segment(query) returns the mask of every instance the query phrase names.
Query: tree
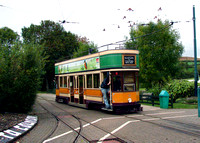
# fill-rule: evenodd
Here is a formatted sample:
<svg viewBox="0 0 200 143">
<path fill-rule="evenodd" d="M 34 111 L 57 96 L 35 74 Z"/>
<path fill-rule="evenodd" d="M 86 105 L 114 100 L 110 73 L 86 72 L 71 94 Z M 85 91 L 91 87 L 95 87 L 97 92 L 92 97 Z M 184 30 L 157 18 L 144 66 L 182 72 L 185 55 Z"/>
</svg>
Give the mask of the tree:
<svg viewBox="0 0 200 143">
<path fill-rule="evenodd" d="M 47 55 L 49 56 L 48 61 L 45 66 L 45 69 L 46 73 L 44 77 L 43 88 L 43 90 L 48 90 L 49 88 L 52 89 L 53 87 L 54 71 L 54 67 L 55 61 L 60 61 L 62 60 L 71 58 L 72 52 L 78 48 L 78 42 L 75 35 L 70 32 L 66 32 L 62 26 L 58 23 L 52 22 L 54 21 L 42 21 L 40 25 L 35 25 L 31 24 L 29 28 L 24 27 L 22 30 L 22 34 L 24 41 L 24 42 L 29 43 L 31 42 L 36 43 L 43 46 Z"/>
<path fill-rule="evenodd" d="M 1 45 L 0 52 L 0 108 L 0 112 L 21 112 L 26 113 L 31 110 L 36 98 L 36 92 L 40 85 L 40 78 L 43 73 L 44 75 L 43 67 L 44 69 L 45 62 L 45 58 L 43 54 L 43 50 L 41 46 L 34 44 L 26 44 L 18 42 L 14 42 L 16 43 L 12 43 L 12 48 L 8 48 L 8 45 Z"/>
<path fill-rule="evenodd" d="M 98 52 L 97 47 L 93 42 L 89 43 L 88 41 L 88 43 L 84 42 L 79 42 L 79 46 L 77 50 L 73 52 L 73 58 L 79 57 L 90 54 Z"/>
<path fill-rule="evenodd" d="M 7 27 L 4 27 L 0 29 L 0 40 L 1 44 L 5 44 L 11 46 L 15 41 L 19 40 L 19 35 L 11 29 Z"/>
<path fill-rule="evenodd" d="M 127 49 L 138 49 L 140 53 L 140 61 L 139 59 L 140 65 L 140 78 L 142 82 L 146 88 L 150 88 L 156 84 L 163 85 L 165 81 L 166 81 L 170 78 L 174 77 L 179 70 L 178 66 L 179 59 L 181 56 L 183 52 L 183 47 L 181 43 L 179 43 L 179 37 L 178 33 L 174 30 L 173 30 L 171 25 L 168 21 L 162 22 L 163 21 L 159 21 L 156 23 L 151 22 L 147 25 L 140 25 L 135 29 L 131 29 L 130 35 L 131 39 L 125 44 Z"/>
</svg>

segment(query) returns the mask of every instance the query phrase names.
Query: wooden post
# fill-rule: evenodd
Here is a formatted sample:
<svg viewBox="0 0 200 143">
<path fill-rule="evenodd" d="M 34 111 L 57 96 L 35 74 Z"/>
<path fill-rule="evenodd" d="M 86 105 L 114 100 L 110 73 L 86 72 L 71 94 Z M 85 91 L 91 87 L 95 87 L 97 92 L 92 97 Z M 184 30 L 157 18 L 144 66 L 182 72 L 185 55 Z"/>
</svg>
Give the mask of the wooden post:
<svg viewBox="0 0 200 143">
<path fill-rule="evenodd" d="M 171 108 L 173 108 L 173 95 L 171 93 Z"/>
<path fill-rule="evenodd" d="M 154 106 L 154 96 L 152 92 L 151 98 L 152 102 L 152 106 Z"/>
</svg>

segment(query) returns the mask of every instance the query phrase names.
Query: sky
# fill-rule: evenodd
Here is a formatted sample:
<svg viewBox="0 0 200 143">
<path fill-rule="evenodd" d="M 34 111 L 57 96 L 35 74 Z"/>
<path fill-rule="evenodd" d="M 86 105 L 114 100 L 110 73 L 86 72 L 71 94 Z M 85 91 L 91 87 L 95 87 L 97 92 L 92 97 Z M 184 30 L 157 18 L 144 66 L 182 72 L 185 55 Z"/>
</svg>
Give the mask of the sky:
<svg viewBox="0 0 200 143">
<path fill-rule="evenodd" d="M 200 0 L 128 0 L 0 0 L 0 28 L 5 27 L 9 27 L 20 35 L 22 27 L 29 27 L 31 24 L 40 25 L 42 20 L 51 20 L 55 22 L 59 22 L 64 20 L 68 22 L 77 22 L 75 23 L 66 23 L 62 24 L 66 31 L 69 31 L 79 36 L 86 37 L 93 42 L 99 47 L 103 45 L 125 40 L 127 36 L 129 39 L 129 33 L 131 28 L 130 25 L 136 24 L 134 27 L 138 24 L 143 24 L 151 22 L 149 21 L 157 22 L 158 19 L 176 22 L 172 27 L 174 29 L 180 34 L 180 41 L 184 47 L 184 51 L 183 56 L 194 56 L 193 16 L 193 5 L 195 5 L 196 19 L 197 50 L 197 57 L 200 57 L 200 9 Z M 118 48 L 118 45 L 114 46 Z"/>
</svg>

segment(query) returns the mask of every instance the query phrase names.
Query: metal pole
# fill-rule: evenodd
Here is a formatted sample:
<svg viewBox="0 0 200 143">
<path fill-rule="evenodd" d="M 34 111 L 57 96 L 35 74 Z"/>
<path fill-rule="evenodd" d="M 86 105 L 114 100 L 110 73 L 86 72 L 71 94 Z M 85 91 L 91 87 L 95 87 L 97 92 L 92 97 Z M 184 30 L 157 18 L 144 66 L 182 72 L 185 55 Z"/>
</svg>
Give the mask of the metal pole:
<svg viewBox="0 0 200 143">
<path fill-rule="evenodd" d="M 194 68 L 195 66 L 194 78 L 195 82 L 194 80 L 195 91 L 194 95 L 197 96 L 197 79 L 198 81 L 197 77 L 198 79 L 197 75 L 198 77 L 197 73 L 198 75 L 197 68 L 197 54 L 196 39 L 196 26 L 195 19 L 196 21 L 195 14 L 195 7 L 193 4 L 193 20 L 194 34 Z M 200 97 L 198 97 L 198 117 L 200 117 Z"/>
<path fill-rule="evenodd" d="M 195 19 L 196 21 L 195 14 L 195 6 L 193 6 L 193 18 L 194 32 L 194 63 L 195 71 L 194 75 L 195 81 L 194 83 L 195 87 L 195 96 L 197 96 L 197 54 L 196 39 L 196 24 Z"/>
</svg>

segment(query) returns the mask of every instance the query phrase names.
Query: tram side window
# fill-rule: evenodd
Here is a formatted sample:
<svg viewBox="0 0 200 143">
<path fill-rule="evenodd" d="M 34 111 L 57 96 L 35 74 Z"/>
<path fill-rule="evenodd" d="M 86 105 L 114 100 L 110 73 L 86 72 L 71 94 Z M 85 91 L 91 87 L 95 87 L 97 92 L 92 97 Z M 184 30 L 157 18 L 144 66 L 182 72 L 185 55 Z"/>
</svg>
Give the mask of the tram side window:
<svg viewBox="0 0 200 143">
<path fill-rule="evenodd" d="M 99 78 L 99 74 L 94 74 L 93 77 L 94 88 L 99 88 L 99 84 L 100 80 Z"/>
<path fill-rule="evenodd" d="M 67 87 L 67 77 L 64 77 L 64 87 Z"/>
<path fill-rule="evenodd" d="M 85 76 L 80 75 L 79 77 L 78 75 L 79 87 L 79 88 L 83 88 L 84 84 L 83 86 L 84 81 L 83 77 Z"/>
<path fill-rule="evenodd" d="M 76 88 L 79 88 L 78 81 L 79 83 L 78 78 L 77 76 L 75 79 L 76 84 Z"/>
<path fill-rule="evenodd" d="M 123 85 L 124 91 L 135 91 L 135 85 L 134 76 L 134 72 L 124 72 L 124 84 Z"/>
<path fill-rule="evenodd" d="M 103 78 L 104 80 L 107 76 L 107 72 L 103 72 Z"/>
<path fill-rule="evenodd" d="M 92 88 L 92 75 L 87 75 L 87 88 Z"/>
<path fill-rule="evenodd" d="M 63 87 L 63 77 L 60 77 L 60 87 Z"/>
<path fill-rule="evenodd" d="M 135 74 L 136 79 L 135 77 L 136 81 L 136 91 L 139 91 L 139 73 L 137 71 Z"/>
<path fill-rule="evenodd" d="M 55 84 L 55 88 L 58 89 L 59 89 L 59 87 L 58 82 L 59 84 L 59 78 L 56 76 Z"/>
</svg>

